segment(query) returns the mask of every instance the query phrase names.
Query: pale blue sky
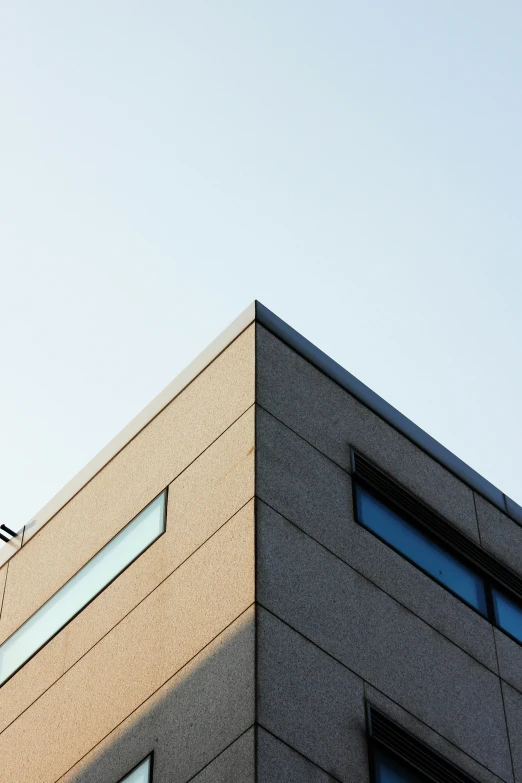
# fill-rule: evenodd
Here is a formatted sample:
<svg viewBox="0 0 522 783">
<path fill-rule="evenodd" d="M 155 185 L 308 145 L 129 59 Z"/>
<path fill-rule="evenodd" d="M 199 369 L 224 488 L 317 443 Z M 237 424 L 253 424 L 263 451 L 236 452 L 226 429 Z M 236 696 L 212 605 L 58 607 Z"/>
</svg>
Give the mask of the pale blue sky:
<svg viewBox="0 0 522 783">
<path fill-rule="evenodd" d="M 248 2 L 97 0 L 66 2 L 16 0 L 0 7 L 1 140 L 0 217 L 2 356 L 0 471 L 2 476 L 2 521 L 18 529 L 88 461 L 252 300 L 256 297 L 513 498 L 522 504 L 521 440 L 522 234 L 522 6 L 519 1 L 451 0 Z"/>
</svg>

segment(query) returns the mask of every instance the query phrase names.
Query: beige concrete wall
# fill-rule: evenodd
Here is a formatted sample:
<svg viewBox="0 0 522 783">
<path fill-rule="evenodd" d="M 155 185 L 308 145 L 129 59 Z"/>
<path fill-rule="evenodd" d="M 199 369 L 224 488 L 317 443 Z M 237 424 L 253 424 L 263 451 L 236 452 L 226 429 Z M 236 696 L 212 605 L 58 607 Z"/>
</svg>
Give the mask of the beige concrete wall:
<svg viewBox="0 0 522 783">
<path fill-rule="evenodd" d="M 176 398 L 43 528 L 10 560 L 0 627 L 0 642 L 6 638 L 98 551 L 106 543 L 180 473 L 254 402 L 254 329 L 252 325 Z"/>
<path fill-rule="evenodd" d="M 254 600 L 254 505 L 252 500 L 143 601 L 8 727 L 0 735 L 0 780 L 4 783 L 51 783 L 57 780 L 142 704 L 250 606 Z"/>
<path fill-rule="evenodd" d="M 251 326 L 238 338 L 0 570 L 0 598 L 5 581 L 0 640 L 4 640 L 75 573 L 161 490 L 170 486 L 166 533 L 159 539 L 0 689 L 0 783 L 56 782 L 132 715 L 147 714 L 149 700 L 181 671 L 195 656 L 207 660 L 203 650 L 251 607 L 254 597 L 254 332 Z M 215 741 L 209 742 L 205 754 L 222 751 L 221 736 L 231 743 L 253 723 L 253 699 L 242 685 L 241 706 L 222 708 L 242 716 L 240 721 L 224 720 L 230 731 L 214 726 Z M 241 678 L 253 682 L 253 665 L 244 663 Z M 200 756 L 194 751 L 194 774 L 211 761 L 212 756 L 199 766 Z"/>
<path fill-rule="evenodd" d="M 254 692 L 255 616 L 254 607 L 250 607 L 202 651 L 111 732 L 61 778 L 59 783 L 116 783 L 154 748 L 154 783 L 185 783 L 192 780 L 199 781 L 199 774 L 206 780 L 216 783 L 222 779 L 216 776 L 204 778 L 222 767 L 223 758 L 228 759 L 234 773 L 223 779 L 227 783 L 248 783 L 253 779 L 254 751 L 252 740 L 254 719 Z M 242 750 L 239 760 L 234 751 Z M 230 755 L 236 756 L 231 762 Z"/>
<path fill-rule="evenodd" d="M 254 410 L 252 406 L 184 471 L 169 487 L 166 532 L 12 678 L 0 688 L 0 732 L 7 726 L 81 657 L 88 651 L 228 520 L 254 496 Z"/>
</svg>

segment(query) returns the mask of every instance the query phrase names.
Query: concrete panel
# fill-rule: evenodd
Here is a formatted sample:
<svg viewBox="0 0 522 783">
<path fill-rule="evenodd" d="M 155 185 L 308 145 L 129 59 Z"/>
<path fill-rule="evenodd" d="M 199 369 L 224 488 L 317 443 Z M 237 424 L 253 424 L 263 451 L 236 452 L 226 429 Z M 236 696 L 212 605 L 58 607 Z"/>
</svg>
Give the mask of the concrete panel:
<svg viewBox="0 0 522 783">
<path fill-rule="evenodd" d="M 60 783 L 115 783 L 154 749 L 154 783 L 185 783 L 205 774 L 205 769 L 220 768 L 218 761 L 223 750 L 235 745 L 244 752 L 252 732 L 247 731 L 254 721 L 255 614 L 253 606 L 224 631 L 209 645 L 119 725 L 111 731 L 60 779 Z M 11 783 L 28 783 L 21 778 L 17 778 Z M 242 781 L 232 775 L 228 780 Z"/>
<path fill-rule="evenodd" d="M 258 611 L 258 723 L 340 781 L 367 780 L 364 772 L 367 768 L 367 751 L 364 736 L 365 718 L 362 681 L 343 666 L 259 606 Z"/>
<path fill-rule="evenodd" d="M 374 706 L 405 729 L 409 731 L 428 746 L 461 769 L 470 774 L 477 783 L 502 783 L 501 779 L 460 750 L 453 744 L 446 740 L 424 723 L 416 718 L 382 693 L 368 684 L 365 684 L 365 698 Z"/>
<path fill-rule="evenodd" d="M 514 501 L 507 496 L 503 496 L 505 497 L 505 503 L 507 511 L 510 515 L 518 524 L 522 525 L 522 506 Z"/>
<path fill-rule="evenodd" d="M 16 554 L 10 561 L 9 583 L 5 592 L 3 613 L 0 622 L 0 641 L 6 638 L 166 486 L 250 406 L 254 400 L 254 329 L 252 325 L 187 387 Z"/>
<path fill-rule="evenodd" d="M 494 506 L 480 496 L 476 494 L 476 503 L 478 520 L 482 546 L 514 571 L 522 576 L 522 528 Z"/>
<path fill-rule="evenodd" d="M 40 696 L 60 678 L 64 671 L 64 659 L 66 654 L 67 638 L 65 634 L 58 634 L 0 688 L 0 733 L 6 728 Z"/>
<path fill-rule="evenodd" d="M 500 676 L 510 684 L 522 692 L 522 646 L 509 637 L 500 630 L 496 628 L 494 629 L 498 658 Z"/>
<path fill-rule="evenodd" d="M 256 401 L 345 469 L 350 471 L 349 446 L 353 446 L 372 459 L 391 475 L 474 539 L 479 540 L 472 490 L 411 442 L 258 324 L 256 332 L 257 374 Z"/>
<path fill-rule="evenodd" d="M 257 590 L 258 601 L 372 685 L 383 692 L 500 777 L 510 780 L 511 768 L 499 682 L 495 675 L 295 527 L 260 503 L 258 510 L 258 557 Z"/>
<path fill-rule="evenodd" d="M 498 674 L 497 660 L 491 624 L 382 542 L 355 522 L 351 482 L 350 476 L 336 464 L 262 409 L 258 408 L 256 424 L 257 433 L 256 452 L 257 457 L 256 490 L 258 496 L 408 608 Z"/>
<path fill-rule="evenodd" d="M 185 664 L 251 605 L 254 598 L 254 534 L 253 503 L 241 511 L 135 609 L 0 735 L 1 773 L 6 781 L 38 781 L 44 783 L 54 781 L 136 709 Z M 32 753 L 20 758 L 20 742 Z"/>
<path fill-rule="evenodd" d="M 124 616 L 254 496 L 254 409 L 251 408 L 178 477 L 169 487 L 167 524 L 166 533 L 71 623 L 63 632 L 68 637 L 65 664 L 66 669 L 77 660 Z"/>
<path fill-rule="evenodd" d="M 106 634 L 195 550 L 254 495 L 254 412 L 252 407 L 170 485 L 167 526 L 166 533 L 145 552 L 8 682 L 0 690 L 0 732 L 8 725 L 60 676 Z"/>
<path fill-rule="evenodd" d="M 312 783 L 331 783 L 336 780 L 300 754 L 258 726 L 257 783 Z M 359 777 L 353 779 L 359 781 Z"/>
<path fill-rule="evenodd" d="M 522 694 L 506 683 L 502 682 L 502 688 L 504 699 L 506 718 L 509 735 L 515 778 L 516 781 L 522 781 Z"/>
<path fill-rule="evenodd" d="M 193 783 L 229 783 L 234 780 L 240 783 L 255 783 L 255 750 L 254 746 L 255 734 L 255 729 L 252 727 L 224 751 L 203 770 L 192 779 Z"/>
</svg>

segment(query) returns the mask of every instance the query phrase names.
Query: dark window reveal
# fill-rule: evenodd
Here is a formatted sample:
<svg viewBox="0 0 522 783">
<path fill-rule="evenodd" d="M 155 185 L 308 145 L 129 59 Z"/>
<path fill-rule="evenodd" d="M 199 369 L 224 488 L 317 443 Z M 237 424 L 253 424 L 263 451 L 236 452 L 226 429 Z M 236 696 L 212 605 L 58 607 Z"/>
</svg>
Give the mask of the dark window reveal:
<svg viewBox="0 0 522 783">
<path fill-rule="evenodd" d="M 518 642 L 522 644 L 522 579 L 451 525 L 365 458 L 353 452 L 354 484 L 354 496 L 357 521 L 430 576 Z"/>
<path fill-rule="evenodd" d="M 376 750 L 374 753 L 374 763 L 375 783 L 427 783 L 426 778 L 418 775 L 404 764 L 397 759 L 381 751 Z"/>
<path fill-rule="evenodd" d="M 372 783 L 475 783 L 468 774 L 418 739 L 418 738 L 371 705 L 367 703 L 367 724 L 372 776 Z"/>
<path fill-rule="evenodd" d="M 410 560 L 435 579 L 487 617 L 487 607 L 485 589 L 482 578 L 457 558 L 446 548 L 393 510 L 369 491 L 361 486 L 356 486 L 358 521 Z"/>
</svg>

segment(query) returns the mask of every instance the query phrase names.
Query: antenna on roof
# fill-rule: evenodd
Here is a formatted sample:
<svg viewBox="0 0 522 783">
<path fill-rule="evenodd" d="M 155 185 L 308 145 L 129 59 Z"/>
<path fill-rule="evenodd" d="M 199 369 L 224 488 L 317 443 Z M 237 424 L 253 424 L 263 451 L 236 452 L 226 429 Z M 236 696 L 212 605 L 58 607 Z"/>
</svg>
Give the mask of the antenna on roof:
<svg viewBox="0 0 522 783">
<path fill-rule="evenodd" d="M 0 529 L 1 531 L 5 531 L 11 538 L 9 538 L 1 533 L 0 534 L 0 539 L 4 541 L 5 542 L 9 542 L 10 540 L 18 535 L 17 533 L 13 531 L 8 527 L 4 524 L 2 524 L 1 526 L 0 524 Z"/>
</svg>

